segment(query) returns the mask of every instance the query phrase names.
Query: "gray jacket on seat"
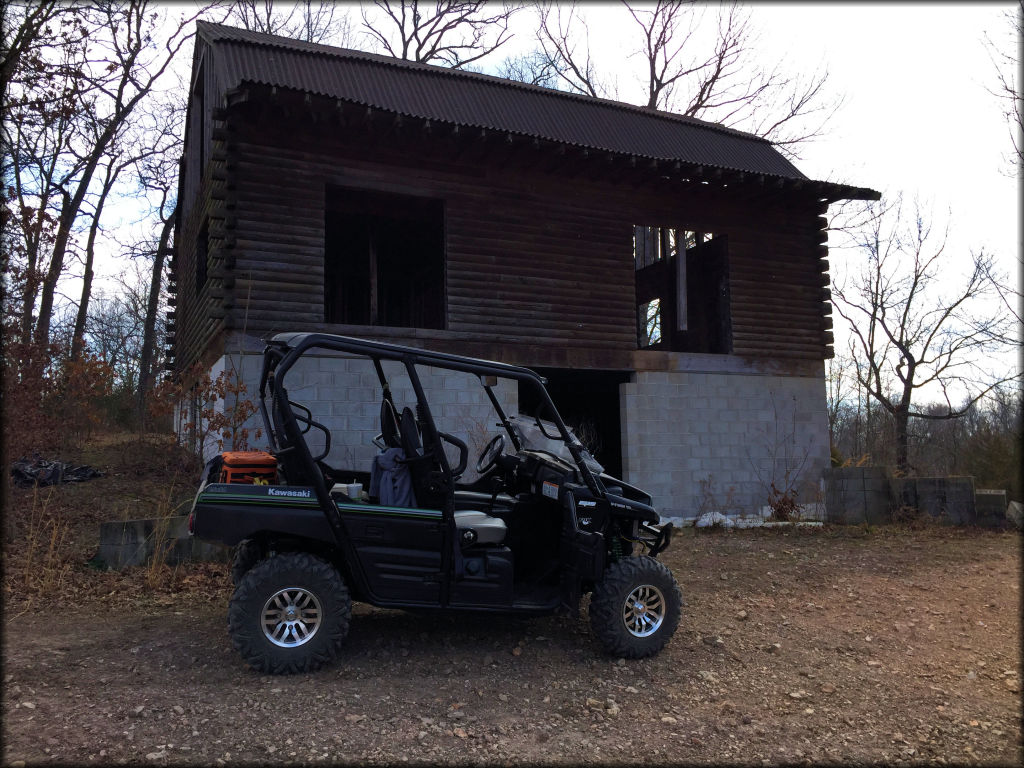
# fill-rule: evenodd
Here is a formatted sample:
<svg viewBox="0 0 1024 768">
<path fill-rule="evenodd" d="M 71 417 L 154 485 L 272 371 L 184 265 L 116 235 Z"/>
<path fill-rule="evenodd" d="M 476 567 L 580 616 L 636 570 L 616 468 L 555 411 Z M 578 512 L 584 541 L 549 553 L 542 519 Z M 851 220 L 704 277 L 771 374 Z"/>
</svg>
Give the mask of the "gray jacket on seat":
<svg viewBox="0 0 1024 768">
<path fill-rule="evenodd" d="M 400 448 L 389 448 L 375 457 L 371 471 L 369 495 L 378 498 L 380 505 L 411 508 L 416 506 L 413 490 L 411 474 L 408 466 L 400 461 L 405 459 L 404 451 Z"/>
</svg>

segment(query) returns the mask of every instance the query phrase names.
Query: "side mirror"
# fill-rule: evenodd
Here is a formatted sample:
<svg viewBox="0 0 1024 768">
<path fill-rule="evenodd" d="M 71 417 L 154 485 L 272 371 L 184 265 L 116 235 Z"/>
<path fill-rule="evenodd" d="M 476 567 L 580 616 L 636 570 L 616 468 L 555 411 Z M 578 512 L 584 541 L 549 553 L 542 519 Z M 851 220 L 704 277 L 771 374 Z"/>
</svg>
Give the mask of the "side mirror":
<svg viewBox="0 0 1024 768">
<path fill-rule="evenodd" d="M 498 380 L 497 376 L 493 375 L 481 375 L 479 378 L 481 385 L 485 387 L 490 388 L 497 386 Z"/>
</svg>

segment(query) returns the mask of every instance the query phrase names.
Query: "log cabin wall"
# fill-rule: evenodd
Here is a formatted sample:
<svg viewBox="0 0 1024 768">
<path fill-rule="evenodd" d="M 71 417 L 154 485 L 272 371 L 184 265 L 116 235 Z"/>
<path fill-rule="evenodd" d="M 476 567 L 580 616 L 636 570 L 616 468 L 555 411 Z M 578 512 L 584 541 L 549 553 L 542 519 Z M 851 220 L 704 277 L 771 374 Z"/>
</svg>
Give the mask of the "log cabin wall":
<svg viewBox="0 0 1024 768">
<path fill-rule="evenodd" d="M 769 361 L 778 372 L 796 371 L 831 354 L 822 204 L 811 194 L 782 193 L 756 185 L 683 185 L 622 162 L 560 154 L 490 136 L 467 136 L 403 125 L 391 114 L 339 109 L 340 120 L 308 108 L 308 100 L 278 98 L 245 102 L 217 113 L 224 121 L 213 123 L 211 158 L 204 175 L 201 200 L 185 218 L 181 234 L 178 341 L 179 369 L 193 360 L 226 328 L 257 336 L 283 330 L 319 330 L 367 335 L 437 348 L 529 365 L 629 369 L 662 367 L 674 353 L 637 352 L 632 230 L 638 224 L 711 232 L 728 240 L 733 355 Z M 324 312 L 325 206 L 329 188 L 361 189 L 439 199 L 444 203 L 445 318 L 441 331 L 328 325 Z M 196 293 L 195 239 L 209 220 L 207 285 Z"/>
<path fill-rule="evenodd" d="M 183 207 L 175 238 L 175 256 L 172 263 L 172 275 L 177 287 L 172 303 L 176 320 L 173 346 L 175 369 L 181 373 L 197 362 L 208 363 L 219 354 L 216 342 L 224 332 L 226 315 L 223 298 L 223 279 L 216 266 L 211 269 L 211 263 L 218 264 L 223 258 L 228 213 L 224 204 L 223 182 L 214 180 L 214 176 L 223 173 L 223 149 L 218 146 L 213 159 L 206 166 L 198 192 L 187 208 Z"/>
<path fill-rule="evenodd" d="M 181 162 L 171 279 L 175 286 L 171 300 L 174 333 L 170 339 L 174 370 L 180 375 L 195 363 L 209 364 L 221 354 L 225 330 L 231 327 L 231 289 L 234 277 L 227 273 L 231 266 L 230 252 L 234 245 L 234 202 L 227 190 L 228 141 L 224 126 L 225 111 L 214 108 L 216 85 L 213 68 L 204 58 L 205 48 L 198 46 L 193 63 L 194 73 L 187 115 L 183 155 Z"/>
</svg>

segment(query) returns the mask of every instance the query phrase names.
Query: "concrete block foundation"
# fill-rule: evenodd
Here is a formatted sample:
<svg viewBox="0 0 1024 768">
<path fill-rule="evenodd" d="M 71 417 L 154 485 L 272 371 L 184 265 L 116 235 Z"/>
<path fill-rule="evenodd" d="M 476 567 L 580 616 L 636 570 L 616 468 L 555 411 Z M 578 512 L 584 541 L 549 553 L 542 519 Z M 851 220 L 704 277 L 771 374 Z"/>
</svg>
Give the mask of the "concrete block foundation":
<svg viewBox="0 0 1024 768">
<path fill-rule="evenodd" d="M 154 555 L 158 555 L 162 561 L 172 565 L 196 561 L 229 561 L 231 549 L 195 539 L 187 531 L 187 516 L 170 517 L 107 522 L 100 524 L 100 544 L 97 557 L 108 569 L 121 570 L 131 566 L 145 565 L 151 562 Z"/>
<path fill-rule="evenodd" d="M 772 485 L 795 494 L 796 502 L 811 511 L 821 500 L 821 477 L 830 460 L 823 376 L 788 376 L 763 373 L 754 366 L 723 356 L 693 355 L 684 371 L 639 371 L 621 389 L 621 415 L 624 479 L 652 493 L 655 506 L 666 516 L 690 519 L 712 511 L 730 515 L 753 515 L 772 501 Z"/>
</svg>

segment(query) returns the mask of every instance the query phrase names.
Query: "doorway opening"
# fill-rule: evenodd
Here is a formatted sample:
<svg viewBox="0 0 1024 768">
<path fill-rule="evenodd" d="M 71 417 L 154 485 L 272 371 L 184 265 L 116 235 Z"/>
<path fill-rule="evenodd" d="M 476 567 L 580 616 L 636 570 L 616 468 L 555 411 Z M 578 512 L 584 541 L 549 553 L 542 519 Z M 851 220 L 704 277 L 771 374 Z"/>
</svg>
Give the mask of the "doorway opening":
<svg viewBox="0 0 1024 768">
<path fill-rule="evenodd" d="M 622 478 L 622 455 L 620 409 L 620 385 L 629 381 L 630 373 L 625 371 L 601 371 L 552 368 L 532 368 L 547 379 L 547 389 L 563 419 L 608 474 Z M 532 388 L 519 384 L 519 412 L 532 417 L 541 403 Z"/>
</svg>

